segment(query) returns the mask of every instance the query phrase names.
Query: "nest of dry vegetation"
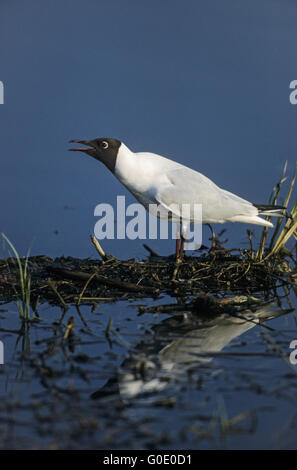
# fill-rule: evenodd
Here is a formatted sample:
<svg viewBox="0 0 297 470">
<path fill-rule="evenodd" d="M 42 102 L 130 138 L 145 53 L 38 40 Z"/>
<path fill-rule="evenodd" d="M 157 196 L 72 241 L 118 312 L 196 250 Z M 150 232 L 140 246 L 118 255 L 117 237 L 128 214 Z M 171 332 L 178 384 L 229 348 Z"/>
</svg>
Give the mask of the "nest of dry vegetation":
<svg viewBox="0 0 297 470">
<path fill-rule="evenodd" d="M 185 257 L 184 262 L 177 265 L 173 257 L 151 257 L 142 261 L 136 261 L 132 259 L 125 261 L 110 257 L 103 260 L 80 259 L 69 257 L 63 257 L 54 259 L 44 256 L 29 257 L 27 262 L 31 280 L 31 301 L 32 305 L 45 301 L 53 304 L 82 303 L 92 304 L 101 301 L 108 301 L 146 297 L 156 298 L 161 295 L 167 294 L 174 297 L 193 296 L 203 292 L 222 296 L 243 293 L 247 295 L 260 291 L 271 295 L 281 285 L 292 283 L 294 272 L 286 260 L 278 255 L 269 258 L 265 261 L 258 262 L 251 258 L 248 250 L 240 251 L 217 250 L 199 256 Z M 7 258 L 0 261 L 0 300 L 5 301 L 12 300 L 18 297 L 20 289 L 19 268 L 15 258 Z"/>
</svg>

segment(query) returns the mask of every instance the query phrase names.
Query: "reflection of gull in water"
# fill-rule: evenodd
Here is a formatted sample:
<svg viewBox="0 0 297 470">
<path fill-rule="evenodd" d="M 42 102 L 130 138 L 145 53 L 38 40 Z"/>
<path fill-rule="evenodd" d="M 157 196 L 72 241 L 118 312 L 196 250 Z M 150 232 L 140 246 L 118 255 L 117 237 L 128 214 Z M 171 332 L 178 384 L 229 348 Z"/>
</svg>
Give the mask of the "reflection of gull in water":
<svg viewBox="0 0 297 470">
<path fill-rule="evenodd" d="M 162 391 L 168 386 L 168 382 L 184 377 L 189 368 L 207 366 L 212 360 L 212 354 L 219 352 L 234 339 L 263 321 L 274 318 L 287 312 L 279 309 L 274 309 L 272 304 L 266 304 L 255 311 L 245 310 L 239 317 L 223 314 L 211 319 L 203 320 L 191 315 L 185 320 L 180 316 L 178 321 L 176 317 L 168 318 L 153 328 L 154 333 L 147 342 L 143 339 L 137 347 L 137 352 L 125 360 L 118 372 L 117 378 L 111 378 L 102 389 L 92 394 L 92 398 L 98 398 L 117 393 L 125 401 L 145 394 Z"/>
</svg>

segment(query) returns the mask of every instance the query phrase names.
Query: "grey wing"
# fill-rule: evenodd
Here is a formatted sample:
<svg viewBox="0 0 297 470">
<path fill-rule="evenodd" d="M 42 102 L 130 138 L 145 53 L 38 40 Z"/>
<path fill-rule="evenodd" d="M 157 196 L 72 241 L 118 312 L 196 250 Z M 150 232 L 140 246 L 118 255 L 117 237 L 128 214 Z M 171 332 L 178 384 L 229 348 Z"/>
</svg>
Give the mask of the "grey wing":
<svg viewBox="0 0 297 470">
<path fill-rule="evenodd" d="M 156 197 L 157 201 L 168 209 L 174 207 L 173 213 L 179 217 L 181 214 L 181 204 L 189 204 L 191 207 L 191 220 L 193 220 L 193 204 L 202 204 L 202 212 L 203 222 L 224 222 L 235 216 L 254 216 L 258 214 L 258 210 L 249 202 L 227 191 L 220 188 L 208 178 L 200 173 L 185 167 L 181 167 L 170 171 L 166 173 L 167 184 L 157 191 Z"/>
</svg>

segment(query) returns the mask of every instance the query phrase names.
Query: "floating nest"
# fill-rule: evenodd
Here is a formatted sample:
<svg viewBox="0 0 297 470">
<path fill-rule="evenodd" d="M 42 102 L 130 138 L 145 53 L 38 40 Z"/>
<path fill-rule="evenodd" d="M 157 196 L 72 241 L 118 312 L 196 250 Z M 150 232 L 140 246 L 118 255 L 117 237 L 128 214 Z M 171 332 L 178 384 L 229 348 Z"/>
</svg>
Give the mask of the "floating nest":
<svg viewBox="0 0 297 470">
<path fill-rule="evenodd" d="M 242 294 L 248 295 L 260 291 L 271 295 L 281 285 L 291 283 L 294 275 L 287 261 L 279 255 L 258 263 L 251 257 L 248 250 L 223 250 L 210 252 L 199 256 L 185 257 L 184 262 L 177 265 L 173 256 L 166 257 L 152 256 L 142 261 L 132 259 L 125 261 L 107 255 L 104 260 L 81 259 L 70 257 L 62 257 L 54 259 L 44 256 L 33 256 L 28 258 L 28 268 L 31 278 L 31 298 L 32 304 L 46 301 L 52 304 L 66 305 L 70 303 L 79 303 L 92 304 L 102 301 L 113 301 L 147 297 L 156 298 L 167 293 L 172 297 L 191 297 L 203 292 L 223 296 Z M 18 297 L 20 291 L 19 268 L 15 258 L 7 258 L 0 261 L 0 300 L 4 302 L 11 301 Z M 26 259 L 21 259 L 23 265 Z"/>
</svg>

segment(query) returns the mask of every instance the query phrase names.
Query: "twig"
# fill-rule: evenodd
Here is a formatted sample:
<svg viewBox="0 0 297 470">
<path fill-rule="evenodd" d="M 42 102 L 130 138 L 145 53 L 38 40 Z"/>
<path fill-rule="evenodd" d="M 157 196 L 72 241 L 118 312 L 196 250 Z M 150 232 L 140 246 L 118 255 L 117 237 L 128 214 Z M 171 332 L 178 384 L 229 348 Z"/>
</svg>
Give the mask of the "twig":
<svg viewBox="0 0 297 470">
<path fill-rule="evenodd" d="M 108 297 L 110 298 L 102 297 L 75 297 L 75 301 L 76 299 L 80 301 L 82 300 L 95 301 L 95 300 L 100 301 L 114 301 L 114 298 Z"/>
<path fill-rule="evenodd" d="M 131 283 L 115 279 L 111 279 L 97 274 L 93 277 L 92 282 L 96 282 L 107 285 L 112 287 L 116 287 L 122 290 L 136 292 L 143 292 L 153 294 L 159 294 L 159 289 L 153 287 L 138 285 Z M 75 281 L 82 281 L 84 282 L 88 280 L 91 274 L 78 271 L 71 271 L 59 267 L 49 266 L 46 268 L 51 272 L 59 275 L 66 278 L 71 279 Z"/>
<path fill-rule="evenodd" d="M 68 308 L 68 307 L 60 293 L 58 291 L 54 282 L 50 279 L 48 279 L 47 282 L 48 284 L 57 296 L 60 301 L 60 302 L 65 310 L 69 309 Z"/>
<path fill-rule="evenodd" d="M 88 280 L 86 282 L 79 296 L 77 303 L 78 307 L 80 305 L 81 299 L 87 287 L 91 281 L 94 276 L 97 274 L 95 272 L 94 274 L 90 276 Z"/>
<path fill-rule="evenodd" d="M 75 323 L 74 318 L 75 317 L 71 316 L 66 327 L 66 329 L 63 337 L 63 341 L 66 341 L 69 336 L 73 334 L 74 328 Z"/>
<path fill-rule="evenodd" d="M 147 245 L 145 244 L 143 244 L 143 246 L 150 254 L 150 256 L 159 257 L 160 255 L 155 251 Z"/>
<path fill-rule="evenodd" d="M 110 335 L 112 324 L 112 318 L 110 315 L 110 318 L 109 318 L 107 326 L 105 330 L 105 334 L 108 338 Z"/>
<path fill-rule="evenodd" d="M 83 316 L 80 310 L 80 309 L 79 305 L 76 305 L 76 309 L 79 316 L 84 325 L 84 326 L 88 328 L 88 325 Z"/>
</svg>

